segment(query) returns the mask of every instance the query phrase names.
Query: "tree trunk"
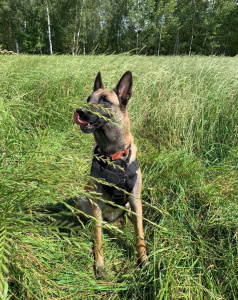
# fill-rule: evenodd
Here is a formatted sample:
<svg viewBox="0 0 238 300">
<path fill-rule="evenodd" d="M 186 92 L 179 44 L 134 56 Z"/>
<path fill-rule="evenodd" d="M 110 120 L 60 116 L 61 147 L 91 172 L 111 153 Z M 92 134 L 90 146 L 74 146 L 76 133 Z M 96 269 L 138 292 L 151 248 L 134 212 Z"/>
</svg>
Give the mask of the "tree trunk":
<svg viewBox="0 0 238 300">
<path fill-rule="evenodd" d="M 139 35 L 139 31 L 137 27 L 136 36 L 136 54 L 138 54 L 138 49 Z"/>
<path fill-rule="evenodd" d="M 160 55 L 161 41 L 162 37 L 163 25 L 163 21 L 162 21 L 159 34 L 159 39 L 158 48 L 157 55 L 159 56 Z"/>
<path fill-rule="evenodd" d="M 76 45 L 76 49 L 75 54 L 77 55 L 79 51 L 79 43 L 80 29 L 81 25 L 80 24 L 77 32 Z M 81 24 L 81 21 L 80 22 Z"/>
<path fill-rule="evenodd" d="M 17 35 L 15 38 L 16 52 L 18 55 L 19 53 L 19 46 L 17 38 Z"/>
<path fill-rule="evenodd" d="M 75 55 L 76 39 L 77 26 L 78 22 L 78 1 L 76 1 L 75 14 L 75 22 L 74 31 L 73 40 L 72 51 L 72 55 Z"/>
<path fill-rule="evenodd" d="M 136 54 L 138 54 L 139 37 L 139 0 L 137 0 L 137 13 L 136 28 Z"/>
<path fill-rule="evenodd" d="M 73 40 L 72 51 L 72 55 L 75 55 L 75 49 L 74 51 L 75 47 L 76 39 L 76 34 L 74 31 Z"/>
<path fill-rule="evenodd" d="M 192 52 L 192 48 L 194 37 L 194 31 L 195 17 L 196 5 L 196 1 L 194 1 L 194 11 L 192 17 L 192 29 L 190 42 L 189 51 L 189 56 L 191 56 Z"/>
<path fill-rule="evenodd" d="M 208 33 L 208 29 L 206 29 L 206 32 L 203 43 L 203 51 L 206 43 Z"/>
<path fill-rule="evenodd" d="M 177 55 L 178 54 L 179 42 L 179 29 L 177 32 L 176 39 L 174 47 L 174 55 Z"/>
<path fill-rule="evenodd" d="M 189 56 L 191 56 L 192 52 L 192 47 L 194 36 L 193 30 L 194 31 L 192 27 L 192 33 L 190 43 L 189 52 Z"/>
<path fill-rule="evenodd" d="M 87 54 L 86 53 L 86 45 L 84 40 L 83 47 L 83 55 Z"/>
<path fill-rule="evenodd" d="M 46 9 L 47 13 L 48 29 L 48 33 L 49 43 L 50 51 L 50 55 L 53 55 L 52 45 L 51 34 L 51 30 L 50 17 L 49 12 L 48 1 L 46 1 Z"/>
<path fill-rule="evenodd" d="M 41 42 L 41 39 L 39 34 L 38 39 L 38 43 L 40 46 Z M 42 48 L 40 47 L 38 51 L 42 56 Z"/>
<path fill-rule="evenodd" d="M 85 0 L 82 0 L 82 4 L 80 12 L 80 17 L 79 22 L 78 29 L 76 37 L 76 49 L 75 54 L 77 55 L 79 51 L 79 38 L 81 29 L 82 17 L 84 6 L 84 4 Z M 84 50 L 85 52 L 85 48 L 84 46 Z"/>
</svg>

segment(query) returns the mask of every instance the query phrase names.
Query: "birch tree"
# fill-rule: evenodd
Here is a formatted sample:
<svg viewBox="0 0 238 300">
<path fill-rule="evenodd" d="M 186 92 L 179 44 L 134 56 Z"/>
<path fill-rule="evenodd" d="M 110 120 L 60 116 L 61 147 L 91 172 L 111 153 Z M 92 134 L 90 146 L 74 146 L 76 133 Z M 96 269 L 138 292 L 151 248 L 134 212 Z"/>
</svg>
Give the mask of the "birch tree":
<svg viewBox="0 0 238 300">
<path fill-rule="evenodd" d="M 51 26 L 50 17 L 49 8 L 48 1 L 46 0 L 46 9 L 47 17 L 48 33 L 49 45 L 50 55 L 53 55 L 52 43 L 51 34 Z"/>
<path fill-rule="evenodd" d="M 14 51 L 18 53 L 39 53 L 52 55 L 53 53 L 66 54 L 109 53 L 120 53 L 134 50 L 135 54 L 162 55 L 198 54 L 209 55 L 238 55 L 238 0 L 118 0 L 114 1 L 108 0 L 23 0 L 0 0 L 0 48 Z"/>
<path fill-rule="evenodd" d="M 80 4 L 78 0 L 76 0 L 75 3 L 75 20 L 73 37 L 72 54 L 73 55 L 77 55 L 79 51 L 79 41 L 81 30 L 83 15 L 84 5 L 86 0 L 81 0 Z"/>
</svg>

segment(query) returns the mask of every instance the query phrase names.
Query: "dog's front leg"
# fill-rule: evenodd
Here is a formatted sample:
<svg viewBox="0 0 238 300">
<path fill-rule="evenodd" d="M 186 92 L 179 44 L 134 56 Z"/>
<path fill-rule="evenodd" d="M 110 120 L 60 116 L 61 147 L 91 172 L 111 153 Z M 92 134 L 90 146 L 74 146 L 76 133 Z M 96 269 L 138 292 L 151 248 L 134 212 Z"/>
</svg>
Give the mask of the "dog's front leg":
<svg viewBox="0 0 238 300">
<path fill-rule="evenodd" d="M 129 201 L 131 208 L 132 212 L 132 221 L 135 229 L 136 239 L 136 245 L 140 263 L 144 263 L 147 259 L 146 246 L 144 239 L 143 227 L 142 210 L 141 193 L 142 181 L 141 172 L 139 168 L 138 173 L 138 180 L 135 185 L 133 192 L 129 197 Z"/>
<path fill-rule="evenodd" d="M 94 247 L 93 252 L 94 250 L 95 266 L 95 276 L 99 278 L 105 276 L 105 274 L 104 270 L 105 270 L 103 253 L 102 240 L 102 213 L 98 206 L 97 202 L 93 202 L 92 206 L 92 210 L 93 216 L 97 220 L 94 220 Z"/>
<path fill-rule="evenodd" d="M 139 258 L 140 263 L 144 263 L 147 259 L 146 249 L 146 245 L 144 239 L 143 226 L 142 211 L 142 207 L 141 200 L 139 199 L 134 198 L 130 203 L 132 212 L 133 212 L 132 217 L 132 221 L 135 229 L 136 239 L 136 245 Z"/>
</svg>

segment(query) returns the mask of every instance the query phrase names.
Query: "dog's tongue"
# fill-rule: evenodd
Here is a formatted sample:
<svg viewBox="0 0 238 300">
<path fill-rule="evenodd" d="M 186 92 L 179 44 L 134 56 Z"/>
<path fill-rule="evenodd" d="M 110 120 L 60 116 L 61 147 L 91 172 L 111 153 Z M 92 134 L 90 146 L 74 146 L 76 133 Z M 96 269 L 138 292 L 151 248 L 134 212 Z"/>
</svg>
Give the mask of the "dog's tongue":
<svg viewBox="0 0 238 300">
<path fill-rule="evenodd" d="M 73 118 L 75 123 L 83 127 L 86 127 L 89 123 L 89 122 L 82 120 L 79 118 L 79 115 L 76 111 L 75 109 Z"/>
</svg>

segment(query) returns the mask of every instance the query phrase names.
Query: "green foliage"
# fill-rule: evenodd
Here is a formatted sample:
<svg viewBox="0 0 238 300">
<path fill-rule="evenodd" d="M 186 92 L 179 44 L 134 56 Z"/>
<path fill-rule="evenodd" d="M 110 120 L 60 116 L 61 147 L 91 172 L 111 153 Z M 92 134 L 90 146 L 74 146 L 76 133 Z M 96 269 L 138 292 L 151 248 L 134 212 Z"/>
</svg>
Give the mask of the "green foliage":
<svg viewBox="0 0 238 300">
<path fill-rule="evenodd" d="M 83 56 L 73 57 L 65 56 L 19 56 L 0 56 L 2 76 L 0 84 L 0 286 L 1 299 L 161 299 L 237 299 L 238 281 L 237 257 L 238 183 L 238 130 L 237 58 L 213 57 L 150 57 L 125 55 L 121 56 Z M 122 74 L 129 69 L 133 72 L 133 96 L 129 103 L 129 109 L 132 131 L 139 149 L 139 160 L 143 174 L 143 193 L 144 227 L 150 263 L 149 267 L 136 268 L 135 240 L 133 226 L 128 218 L 116 224 L 106 224 L 104 232 L 104 250 L 108 277 L 102 281 L 96 281 L 93 273 L 92 234 L 92 222 L 82 223 L 77 217 L 74 203 L 79 195 L 88 195 L 83 188 L 87 182 L 94 137 L 82 133 L 73 122 L 73 110 L 83 105 L 92 89 L 96 73 L 101 70 L 105 87 L 113 88 Z"/>
<path fill-rule="evenodd" d="M 78 54 L 121 53 L 130 51 L 137 54 L 160 55 L 179 55 L 183 54 L 224 55 L 235 56 L 238 52 L 238 36 L 236 28 L 238 27 L 238 11 L 237 0 L 221 0 L 217 1 L 203 0 L 165 0 L 119 0 L 115 1 L 103 0 L 98 1 L 88 0 L 35 1 L 29 0 L 22 1 L 18 0 L 0 0 L 0 43 L 6 49 L 21 53 L 50 54 L 49 45 L 49 26 L 51 32 L 50 37 L 53 47 L 53 54 Z M 46 11 L 48 6 L 49 15 Z"/>
</svg>

